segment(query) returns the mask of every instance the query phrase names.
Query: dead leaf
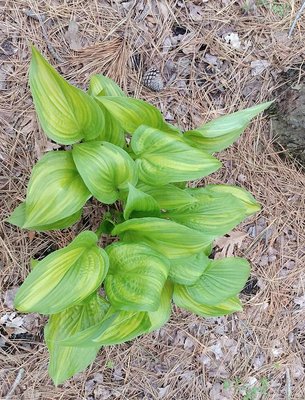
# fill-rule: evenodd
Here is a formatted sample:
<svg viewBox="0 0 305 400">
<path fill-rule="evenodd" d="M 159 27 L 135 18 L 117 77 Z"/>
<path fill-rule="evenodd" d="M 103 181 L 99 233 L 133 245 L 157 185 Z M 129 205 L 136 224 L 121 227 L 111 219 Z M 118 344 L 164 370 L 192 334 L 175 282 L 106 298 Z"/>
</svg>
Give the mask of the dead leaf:
<svg viewBox="0 0 305 400">
<path fill-rule="evenodd" d="M 234 247 L 240 248 L 243 241 L 247 235 L 247 233 L 240 231 L 233 231 L 227 236 L 222 237 L 216 240 L 215 242 L 215 246 L 218 246 L 221 250 L 222 251 L 216 253 L 215 258 L 216 259 L 224 257 L 228 257 L 233 256 L 234 252 Z"/>
<path fill-rule="evenodd" d="M 79 36 L 79 29 L 78 24 L 74 21 L 73 20 L 69 22 L 69 24 L 68 29 L 65 35 L 65 37 L 69 45 L 70 49 L 74 50 L 75 51 L 79 51 L 82 47 L 80 34 Z"/>
<path fill-rule="evenodd" d="M 48 141 L 47 141 L 45 146 L 43 152 L 46 152 L 56 150 L 60 148 L 61 146 L 59 144 Z"/>
<path fill-rule="evenodd" d="M 160 399 L 166 396 L 167 396 L 167 395 L 169 392 L 170 388 L 170 384 L 164 387 L 158 388 L 158 398 L 160 398 Z"/>
<path fill-rule="evenodd" d="M 203 20 L 203 16 L 204 12 L 203 8 L 200 6 L 195 5 L 191 2 L 187 2 L 187 5 L 189 9 L 190 16 L 193 21 L 201 21 Z M 207 1 L 202 1 L 204 2 L 208 1 L 206 0 Z"/>
<path fill-rule="evenodd" d="M 23 317 L 18 316 L 14 311 L 13 313 L 5 314 L 0 318 L 0 325 L 3 325 L 4 330 L 10 335 L 13 333 L 14 334 L 18 334 L 25 333 L 28 331 L 22 327 L 24 322 Z"/>
<path fill-rule="evenodd" d="M 226 42 L 228 44 L 233 48 L 238 50 L 241 49 L 241 42 L 237 33 L 232 32 L 224 36 L 224 39 Z"/>
<path fill-rule="evenodd" d="M 34 239 L 36 232 L 34 231 L 29 231 L 28 233 L 28 237 L 30 242 Z"/>
<path fill-rule="evenodd" d="M 220 62 L 217 56 L 209 54 L 210 53 L 206 53 L 204 57 L 204 60 L 210 64 L 214 66 L 218 66 L 219 62 Z"/>
<path fill-rule="evenodd" d="M 157 1 L 156 4 L 159 10 L 159 13 L 162 14 L 164 20 L 166 20 L 167 19 L 169 15 L 169 11 L 167 5 L 165 4 L 161 1 Z"/>
<path fill-rule="evenodd" d="M 254 60 L 256 61 L 252 61 L 250 65 L 251 67 L 251 74 L 252 76 L 256 76 L 261 75 L 262 72 L 270 66 L 270 63 L 266 60 Z"/>
<path fill-rule="evenodd" d="M 14 308 L 14 299 L 17 292 L 19 288 L 20 287 L 14 287 L 8 290 L 4 293 L 4 305 L 8 307 L 8 308 L 13 310 Z"/>
</svg>

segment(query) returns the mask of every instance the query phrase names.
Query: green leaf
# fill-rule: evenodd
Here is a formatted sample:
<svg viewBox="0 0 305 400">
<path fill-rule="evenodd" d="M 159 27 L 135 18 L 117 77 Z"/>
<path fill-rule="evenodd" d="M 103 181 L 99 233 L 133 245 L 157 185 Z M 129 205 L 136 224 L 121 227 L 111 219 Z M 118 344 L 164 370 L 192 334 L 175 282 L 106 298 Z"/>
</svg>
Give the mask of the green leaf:
<svg viewBox="0 0 305 400">
<path fill-rule="evenodd" d="M 100 330 L 100 333 L 96 336 L 92 338 L 92 341 L 101 345 L 111 345 L 123 343 L 129 341 L 142 334 L 147 332 L 151 325 L 149 317 L 146 312 L 139 312 L 121 311 L 117 312 L 115 309 L 111 309 L 108 314 L 108 318 L 114 316 L 114 320 L 111 320 L 111 325 L 104 330 Z M 107 319 L 105 322 L 107 323 Z"/>
<path fill-rule="evenodd" d="M 193 285 L 201 276 L 211 261 L 204 252 L 201 252 L 185 258 L 178 259 L 171 262 L 171 266 L 170 270 L 169 277 L 173 282 L 178 283 L 184 285 Z"/>
<path fill-rule="evenodd" d="M 43 314 L 54 314 L 62 311 L 69 307 L 79 303 L 91 294 L 102 282 L 108 270 L 108 258 L 106 252 L 96 245 L 97 237 L 93 232 L 88 231 L 84 231 L 75 238 L 70 245 L 49 255 L 41 261 L 39 263 L 28 276 L 20 288 L 15 298 L 15 307 L 22 312 L 37 312 Z"/>
<path fill-rule="evenodd" d="M 139 182 L 137 188 L 153 197 L 158 204 L 160 209 L 170 210 L 173 209 L 190 204 L 195 203 L 197 200 L 193 197 L 186 191 L 179 188 L 171 184 L 166 185 L 158 187 L 159 186 L 150 186 L 143 183 Z"/>
<path fill-rule="evenodd" d="M 246 283 L 250 273 L 250 266 L 247 260 L 237 257 L 230 257 L 228 258 L 213 260 L 212 259 L 200 278 L 194 285 L 185 287 L 185 291 L 195 301 L 201 304 L 215 306 L 236 295 L 241 291 Z"/>
<path fill-rule="evenodd" d="M 90 347 L 70 346 L 64 346 L 60 344 L 61 341 L 101 322 L 105 316 L 109 306 L 95 291 L 90 297 L 86 299 L 80 304 L 69 308 L 59 313 L 50 316 L 48 323 L 45 327 L 44 332 L 46 343 L 50 354 L 49 373 L 55 385 L 59 385 L 77 373 L 85 369 L 95 358 L 101 346 L 98 344 L 94 344 Z"/>
<path fill-rule="evenodd" d="M 28 186 L 25 205 L 20 205 L 14 212 L 8 221 L 23 228 L 40 230 L 51 229 L 58 229 L 69 226 L 75 222 L 79 218 L 81 209 L 85 203 L 91 196 L 76 169 L 71 153 L 66 151 L 58 151 L 45 154 L 37 163 L 33 168 L 31 177 Z"/>
<path fill-rule="evenodd" d="M 234 113 L 222 116 L 211 121 L 194 130 L 185 132 L 184 137 L 187 142 L 192 145 L 210 153 L 221 151 L 229 146 L 238 139 L 238 138 L 248 125 L 253 118 L 266 109 L 273 103 L 271 102 L 267 102 Z"/>
<path fill-rule="evenodd" d="M 82 212 L 82 208 L 80 210 L 70 216 L 50 224 L 34 226 L 27 229 L 32 229 L 38 231 L 58 230 L 67 228 L 71 226 L 75 223 L 80 219 Z M 10 223 L 19 227 L 23 227 L 26 219 L 26 203 L 24 202 L 18 206 L 7 220 Z"/>
<path fill-rule="evenodd" d="M 227 193 L 220 193 L 206 192 L 200 189 L 187 189 L 187 192 L 195 197 L 198 201 L 195 203 L 173 210 L 168 211 L 165 216 L 176 222 L 200 231 L 209 235 L 214 238 L 225 234 L 230 231 L 245 218 L 246 214 L 243 204 L 233 196 Z"/>
<path fill-rule="evenodd" d="M 126 97 L 125 93 L 123 91 L 113 80 L 101 74 L 96 74 L 91 76 L 90 83 L 88 91 L 89 94 L 94 97 L 97 96 L 107 96 L 122 97 Z"/>
<path fill-rule="evenodd" d="M 133 243 L 129 244 L 123 243 L 116 243 L 106 248 L 109 259 L 110 266 L 109 271 L 105 280 L 105 288 L 107 296 L 110 302 L 116 309 L 130 311 L 153 311 L 157 310 L 160 304 L 161 293 L 168 275 L 169 269 L 169 261 L 164 257 L 145 244 L 141 244 Z"/>
<path fill-rule="evenodd" d="M 199 303 L 194 300 L 187 291 L 187 287 L 180 285 L 175 285 L 174 290 L 173 299 L 175 304 L 180 307 L 186 310 L 196 314 L 207 318 L 210 317 L 216 317 L 231 314 L 238 311 L 242 310 L 241 304 L 238 298 L 233 297 L 222 302 L 214 306 L 211 306 Z"/>
<path fill-rule="evenodd" d="M 42 127 L 48 137 L 53 140 L 61 144 L 72 144 L 85 138 L 92 139 L 96 137 L 103 131 L 105 122 L 103 114 L 98 106 L 90 96 L 79 89 L 71 85 L 62 78 L 58 73 L 42 56 L 33 46 L 32 48 L 32 57 L 29 76 L 31 91 L 37 114 Z"/>
<path fill-rule="evenodd" d="M 38 265 L 39 261 L 38 259 L 31 258 L 30 261 L 30 267 L 32 271 L 37 265 Z"/>
<path fill-rule="evenodd" d="M 126 220 L 130 218 L 131 215 L 136 217 L 142 216 L 141 214 L 148 216 L 160 216 L 161 212 L 160 213 L 160 208 L 158 204 L 154 198 L 148 194 L 143 192 L 132 185 L 128 184 L 129 190 L 126 204 L 124 208 L 124 217 Z"/>
<path fill-rule="evenodd" d="M 105 107 L 115 120 L 117 120 L 124 130 L 131 134 L 142 124 L 157 128 L 161 128 L 165 125 L 162 115 L 159 110 L 150 104 L 145 102 L 145 101 L 127 97 L 108 97 L 98 96 L 94 98 Z"/>
<path fill-rule="evenodd" d="M 167 281 L 163 288 L 161 295 L 160 301 L 160 305 L 156 311 L 148 312 L 148 315 L 151 323 L 151 327 L 147 333 L 151 332 L 160 328 L 169 320 L 171 313 L 171 302 L 173 291 L 173 284 L 169 281 Z"/>
<path fill-rule="evenodd" d="M 100 201 L 107 204 L 111 204 L 120 198 L 121 194 L 120 192 L 128 189 L 128 183 L 136 184 L 137 178 L 135 163 L 125 151 L 119 147 L 107 142 L 88 142 L 75 145 L 72 151 L 73 156 L 77 169 L 91 193 Z"/>
<path fill-rule="evenodd" d="M 116 226 L 112 232 L 113 235 L 118 235 L 126 242 L 143 242 L 147 244 L 157 251 L 164 255 L 170 259 L 177 259 L 191 255 L 207 248 L 212 241 L 210 237 L 196 230 L 191 229 L 187 227 L 168 220 L 150 217 L 151 218 L 137 218 L 126 221 Z"/>
<path fill-rule="evenodd" d="M 133 150 L 137 158 L 136 161 L 139 173 L 139 179 L 148 185 L 157 186 L 164 185 L 173 182 L 178 182 L 197 179 L 210 174 L 218 169 L 221 164 L 216 158 L 183 142 L 183 140 L 175 135 L 168 133 L 143 125 L 139 127 L 132 137 L 131 144 Z"/>
<path fill-rule="evenodd" d="M 131 340 L 138 336 L 148 332 L 151 326 L 149 315 L 145 312 L 123 311 L 119 311 L 112 307 L 111 306 L 108 312 L 102 323 L 100 323 L 77 334 L 61 342 L 61 345 L 68 345 L 66 346 L 77 345 L 89 347 L 93 344 L 105 345 L 113 345 L 123 343 Z"/>
<path fill-rule="evenodd" d="M 205 187 L 206 192 L 210 193 L 214 193 L 229 194 L 233 196 L 240 201 L 245 209 L 245 214 L 248 216 L 260 211 L 261 207 L 259 203 L 255 199 L 248 191 L 240 187 L 231 185 L 218 184 L 216 185 L 210 184 Z"/>
<path fill-rule="evenodd" d="M 120 147 L 124 147 L 125 145 L 125 136 L 124 131 L 121 127 L 119 123 L 115 120 L 103 105 L 99 103 L 98 105 L 103 113 L 105 120 L 105 124 L 104 129 L 97 137 L 92 140 L 97 141 L 104 141 L 109 142 Z M 83 141 L 87 142 L 90 140 L 85 140 Z"/>
<path fill-rule="evenodd" d="M 95 140 L 106 141 L 112 143 L 120 147 L 124 147 L 125 143 L 125 139 L 124 130 L 116 119 L 108 112 L 107 108 L 103 106 L 101 102 L 97 101 L 98 104 L 105 118 L 105 126 L 103 132 Z M 90 84 L 88 92 L 92 97 L 99 96 L 120 96 L 127 97 L 124 93 L 116 83 L 112 80 L 100 74 L 91 76 Z"/>
</svg>

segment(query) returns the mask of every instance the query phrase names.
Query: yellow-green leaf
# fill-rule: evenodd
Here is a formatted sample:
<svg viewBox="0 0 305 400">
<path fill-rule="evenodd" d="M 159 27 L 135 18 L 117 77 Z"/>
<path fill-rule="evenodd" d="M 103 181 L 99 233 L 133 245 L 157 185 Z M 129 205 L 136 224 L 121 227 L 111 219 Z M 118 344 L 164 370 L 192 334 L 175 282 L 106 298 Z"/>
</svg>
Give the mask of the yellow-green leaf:
<svg viewBox="0 0 305 400">
<path fill-rule="evenodd" d="M 183 258 L 171 261 L 171 265 L 169 274 L 169 278 L 174 282 L 184 285 L 193 285 L 201 276 L 209 264 L 210 260 L 204 252 L 201 252 L 185 258 Z"/>
<path fill-rule="evenodd" d="M 195 284 L 190 286 L 185 286 L 184 291 L 195 301 L 201 304 L 215 306 L 236 295 L 241 291 L 246 283 L 250 273 L 250 266 L 247 260 L 237 257 L 229 257 L 221 259 L 211 260 L 209 264 Z"/>
<path fill-rule="evenodd" d="M 234 113 L 225 115 L 215 119 L 194 130 L 185 132 L 184 137 L 186 141 L 192 145 L 210 153 L 221 151 L 232 144 L 238 138 L 248 125 L 253 118 L 266 109 L 273 103 L 271 102 L 267 102 Z"/>
<path fill-rule="evenodd" d="M 102 282 L 105 277 L 108 270 L 108 258 L 106 252 L 97 246 L 97 236 L 92 232 L 88 231 L 84 231 L 75 238 L 70 245 L 60 250 L 53 252 L 41 261 L 37 265 L 28 276 L 20 288 L 15 298 L 15 307 L 22 312 L 36 312 L 44 314 L 54 314 L 62 311 L 80 302 L 90 295 Z"/>
<path fill-rule="evenodd" d="M 210 192 L 196 188 L 194 189 L 187 189 L 187 192 L 195 197 L 198 201 L 196 202 L 177 209 L 168 211 L 165 216 L 176 222 L 201 231 L 213 237 L 222 236 L 230 231 L 246 217 L 245 209 L 242 203 L 235 197 L 227 193 Z"/>
<path fill-rule="evenodd" d="M 101 346 L 93 343 L 91 347 L 81 347 L 77 345 L 73 346 L 65 346 L 61 345 L 61 341 L 74 335 L 96 324 L 101 323 L 110 305 L 95 292 L 86 299 L 81 304 L 71 307 L 57 314 L 51 315 L 47 324 L 44 330 L 44 335 L 50 356 L 49 369 L 49 373 L 55 385 L 59 385 L 77 373 L 85 369 L 95 358 Z"/>
<path fill-rule="evenodd" d="M 104 345 L 111 345 L 123 343 L 131 340 L 138 336 L 148 332 L 151 325 L 149 316 L 147 312 L 140 312 L 116 310 L 114 307 L 110 307 L 109 311 L 102 322 L 75 335 L 61 342 L 61 345 L 73 346 L 78 345 L 86 347 L 89 347 L 95 344 Z"/>
<path fill-rule="evenodd" d="M 94 97 L 97 96 L 107 96 L 122 97 L 126 97 L 125 93 L 123 91 L 113 80 L 101 74 L 96 74 L 91 76 L 90 83 L 88 91 L 89 94 Z"/>
<path fill-rule="evenodd" d="M 75 145 L 72 151 L 73 156 L 77 169 L 86 185 L 92 194 L 100 201 L 107 204 L 113 203 L 120 198 L 120 192 L 128 189 L 128 183 L 135 185 L 137 182 L 137 175 L 134 161 L 124 150 L 119 147 L 107 142 L 88 142 Z"/>
<path fill-rule="evenodd" d="M 131 215 L 132 216 L 139 217 L 143 215 L 148 216 L 160 216 L 161 212 L 160 211 L 160 207 L 154 198 L 148 194 L 142 191 L 130 184 L 128 186 L 129 188 L 127 200 L 124 209 L 124 215 L 123 213 L 125 219 L 129 219 Z"/>
<path fill-rule="evenodd" d="M 124 147 L 125 143 L 125 139 L 124 130 L 116 119 L 108 112 L 107 108 L 103 106 L 101 102 L 97 102 L 102 111 L 105 118 L 105 126 L 103 131 L 95 140 L 106 141 L 112 143 L 120 147 Z M 126 97 L 126 96 L 119 86 L 112 80 L 109 78 L 100 74 L 96 74 L 91 77 L 90 84 L 88 92 L 92 97 L 99 96 L 121 96 Z"/>
<path fill-rule="evenodd" d="M 116 119 L 114 119 L 104 106 L 100 103 L 99 102 L 99 106 L 103 113 L 105 118 L 105 125 L 104 130 L 93 140 L 98 141 L 104 141 L 109 142 L 120 147 L 124 147 L 125 143 L 125 136 L 123 128 L 119 124 Z"/>
<path fill-rule="evenodd" d="M 259 203 L 255 199 L 248 191 L 238 186 L 219 184 L 215 185 L 211 184 L 204 188 L 200 188 L 199 190 L 203 189 L 207 192 L 214 193 L 229 194 L 235 197 L 241 202 L 245 209 L 245 214 L 248 216 L 260 211 L 261 207 Z"/>
<path fill-rule="evenodd" d="M 238 311 L 242 310 L 241 304 L 238 298 L 233 297 L 213 306 L 198 303 L 193 299 L 187 291 L 187 286 L 175 285 L 174 290 L 173 299 L 175 304 L 180 307 L 186 310 L 196 314 L 207 318 L 212 317 L 216 317 L 231 314 Z"/>
<path fill-rule="evenodd" d="M 171 303 L 173 291 L 173 284 L 169 281 L 167 281 L 163 288 L 160 299 L 160 303 L 159 308 L 155 311 L 148 312 L 148 314 L 151 324 L 151 326 L 148 332 L 151 332 L 160 328 L 169 320 L 171 313 Z"/>
<path fill-rule="evenodd" d="M 75 222 L 80 214 L 80 210 L 91 195 L 77 171 L 71 153 L 66 151 L 57 151 L 48 153 L 41 158 L 33 168 L 27 191 L 25 205 L 21 205 L 17 208 L 8 221 L 23 228 L 41 230 L 47 227 L 49 229 L 58 229 L 70 225 Z"/>
<path fill-rule="evenodd" d="M 28 228 L 33 230 L 40 231 L 57 230 L 67 228 L 74 224 L 79 220 L 82 213 L 82 208 L 80 210 L 68 217 L 62 219 L 50 224 L 42 225 L 32 226 Z M 24 202 L 18 206 L 7 220 L 8 222 L 19 227 L 23 227 L 25 223 L 26 217 L 26 203 Z"/>
<path fill-rule="evenodd" d="M 117 120 L 123 129 L 127 132 L 131 134 L 142 124 L 157 128 L 161 128 L 165 125 L 162 115 L 158 109 L 142 100 L 126 97 L 114 97 L 96 96 L 95 99 L 101 103 L 105 107 L 115 120 Z"/>
<path fill-rule="evenodd" d="M 79 89 L 71 85 L 61 77 L 57 71 L 50 65 L 34 47 L 32 47 L 32 57 L 29 76 L 31 91 L 37 114 L 42 127 L 47 136 L 58 143 L 65 144 L 73 144 L 85 138 L 90 139 L 97 137 L 104 128 L 104 117 L 102 112 L 96 103 L 90 96 Z"/>
<path fill-rule="evenodd" d="M 105 280 L 105 288 L 107 296 L 110 302 L 116 309 L 130 311 L 156 311 L 160 305 L 160 299 L 163 288 L 169 272 L 169 261 L 163 256 L 145 244 L 131 243 L 115 243 L 106 249 L 109 259 L 109 271 Z"/>
<path fill-rule="evenodd" d="M 197 200 L 186 191 L 174 185 L 170 184 L 162 186 L 150 186 L 138 181 L 137 188 L 153 197 L 156 201 L 161 209 L 169 210 L 197 202 Z"/>
<path fill-rule="evenodd" d="M 148 185 L 157 186 L 164 185 L 173 182 L 178 182 L 197 179 L 210 174 L 218 169 L 221 164 L 218 160 L 210 155 L 187 144 L 180 138 L 173 134 L 168 133 L 143 125 L 138 128 L 132 137 L 131 144 L 133 150 L 137 158 L 136 162 L 139 173 L 139 179 Z"/>
<path fill-rule="evenodd" d="M 126 221 L 116 226 L 112 232 L 113 235 L 118 235 L 126 242 L 144 242 L 160 253 L 171 259 L 178 259 L 183 257 L 187 257 L 206 249 L 212 241 L 210 237 L 198 231 L 168 220 L 150 217 L 146 218 L 137 218 Z"/>
</svg>

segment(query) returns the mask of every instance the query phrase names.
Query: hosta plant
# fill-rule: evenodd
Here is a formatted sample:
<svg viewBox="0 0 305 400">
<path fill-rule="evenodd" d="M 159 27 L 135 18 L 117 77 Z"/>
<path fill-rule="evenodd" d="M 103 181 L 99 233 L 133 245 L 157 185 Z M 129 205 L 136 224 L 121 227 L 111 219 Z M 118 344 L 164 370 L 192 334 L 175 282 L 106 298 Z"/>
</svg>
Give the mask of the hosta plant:
<svg viewBox="0 0 305 400">
<path fill-rule="evenodd" d="M 69 245 L 32 264 L 32 270 L 20 288 L 15 299 L 15 307 L 22 312 L 36 312 L 49 316 L 45 331 L 45 338 L 50 354 L 49 372 L 56 386 L 90 364 L 103 346 L 122 343 L 162 327 L 170 317 L 172 304 L 204 317 L 215 317 L 242 310 L 238 295 L 249 277 L 250 265 L 245 259 L 237 257 L 214 259 L 211 255 L 214 239 L 227 233 L 244 219 L 261 209 L 253 196 L 241 187 L 228 185 L 209 185 L 197 188 L 190 187 L 187 182 L 200 179 L 218 170 L 222 164 L 213 154 L 232 144 L 240 135 L 253 117 L 268 107 L 269 102 L 215 119 L 193 130 L 185 132 L 165 121 L 160 111 L 150 104 L 127 96 L 113 81 L 102 75 L 92 75 L 88 91 L 84 92 L 65 81 L 48 63 L 37 50 L 33 47 L 29 78 L 32 96 L 40 124 L 48 138 L 62 145 L 62 150 L 48 152 L 34 166 L 29 182 L 25 199 L 12 213 L 8 221 L 21 228 L 40 231 L 68 228 L 80 219 L 84 205 L 92 196 L 110 209 L 102 217 L 97 231 L 81 231 Z M 100 235 L 108 235 L 111 244 L 104 248 L 99 245 Z"/>
</svg>

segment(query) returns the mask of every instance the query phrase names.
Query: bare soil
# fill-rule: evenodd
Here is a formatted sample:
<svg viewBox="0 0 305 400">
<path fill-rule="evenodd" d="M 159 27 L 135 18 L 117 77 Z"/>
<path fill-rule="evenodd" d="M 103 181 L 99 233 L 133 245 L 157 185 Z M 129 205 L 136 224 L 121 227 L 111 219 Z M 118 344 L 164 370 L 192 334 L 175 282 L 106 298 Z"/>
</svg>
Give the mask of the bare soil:
<svg viewBox="0 0 305 400">
<path fill-rule="evenodd" d="M 67 244 L 83 228 L 94 228 L 101 210 L 91 203 L 86 206 L 84 218 L 69 230 L 41 233 L 28 232 L 10 225 L 4 221 L 19 202 L 23 200 L 32 165 L 46 152 L 57 147 L 44 136 L 37 122 L 28 86 L 29 44 L 33 42 L 71 83 L 86 89 L 90 74 L 103 73 L 114 79 L 130 95 L 145 99 L 160 108 L 168 121 L 188 130 L 217 116 L 273 98 L 282 82 L 282 74 L 292 69 L 303 79 L 304 72 L 301 67 L 305 54 L 305 16 L 299 20 L 292 36 L 288 39 L 288 32 L 301 3 L 292 1 L 215 0 L 207 1 L 167 0 L 163 1 L 49 0 L 0 0 L 0 122 L 1 254 L 0 277 L 1 292 L 0 337 L 0 399 L 30 400 L 121 399 L 233 400 L 238 399 L 305 400 L 304 352 L 305 348 L 305 177 L 297 164 L 282 157 L 284 150 L 275 150 L 268 115 L 258 117 L 237 143 L 218 155 L 223 163 L 222 170 L 203 181 L 194 183 L 200 185 L 208 182 L 237 184 L 250 190 L 264 207 L 260 213 L 244 222 L 231 234 L 218 241 L 216 250 L 219 255 L 232 254 L 245 256 L 252 262 L 252 276 L 242 295 L 244 311 L 226 318 L 202 319 L 175 307 L 170 322 L 161 330 L 123 345 L 104 348 L 90 368 L 55 389 L 47 374 L 48 353 L 43 342 L 44 318 L 34 314 L 22 315 L 13 310 L 12 300 L 15 292 L 28 273 L 30 257 L 41 257 Z M 157 92 L 143 85 L 142 76 L 151 68 L 159 69 L 164 88 Z"/>
</svg>

